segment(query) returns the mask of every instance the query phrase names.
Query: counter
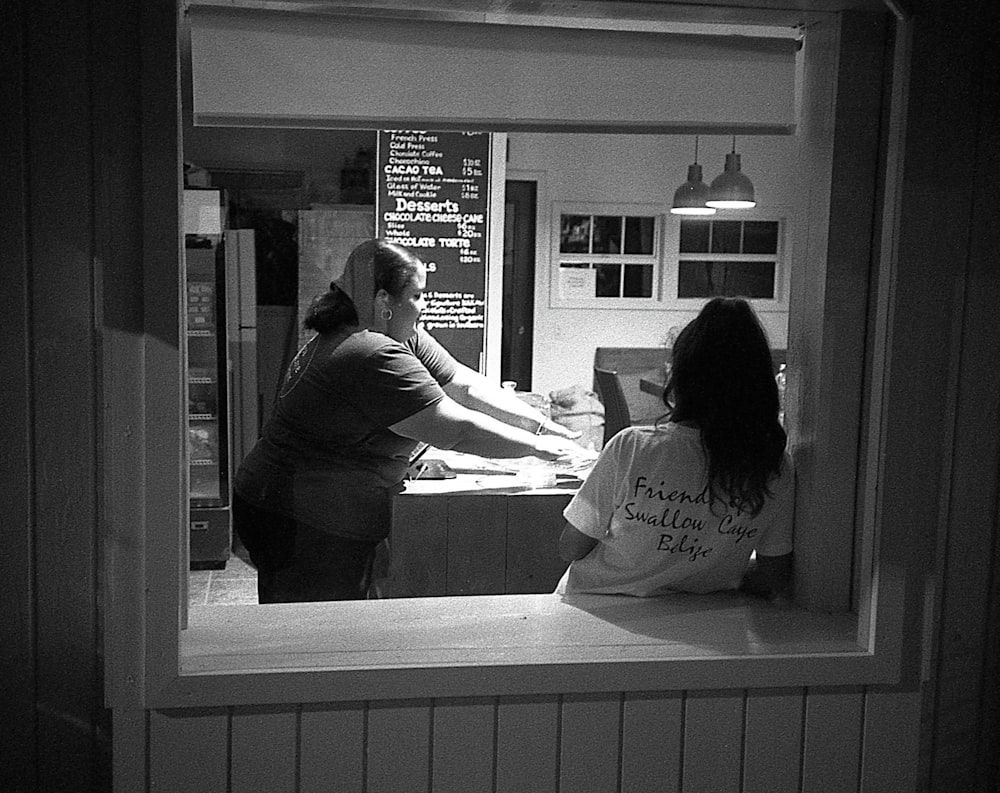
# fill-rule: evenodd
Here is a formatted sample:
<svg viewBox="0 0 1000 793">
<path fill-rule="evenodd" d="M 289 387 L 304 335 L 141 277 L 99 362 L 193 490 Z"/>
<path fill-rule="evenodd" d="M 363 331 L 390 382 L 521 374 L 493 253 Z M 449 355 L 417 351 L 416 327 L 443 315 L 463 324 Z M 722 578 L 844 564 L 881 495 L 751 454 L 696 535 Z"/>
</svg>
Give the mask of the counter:
<svg viewBox="0 0 1000 793">
<path fill-rule="evenodd" d="M 456 595 L 527 594 L 552 592 L 567 565 L 558 555 L 557 542 L 564 522 L 562 511 L 582 482 L 576 478 L 560 478 L 554 487 L 528 488 L 517 475 L 485 471 L 492 467 L 487 460 L 482 473 L 457 473 L 455 478 L 407 481 L 404 492 L 395 498 L 387 564 L 382 563 L 383 577 L 377 574 L 376 587 L 381 597 L 418 597 Z M 454 458 L 444 457 L 454 465 Z"/>
</svg>

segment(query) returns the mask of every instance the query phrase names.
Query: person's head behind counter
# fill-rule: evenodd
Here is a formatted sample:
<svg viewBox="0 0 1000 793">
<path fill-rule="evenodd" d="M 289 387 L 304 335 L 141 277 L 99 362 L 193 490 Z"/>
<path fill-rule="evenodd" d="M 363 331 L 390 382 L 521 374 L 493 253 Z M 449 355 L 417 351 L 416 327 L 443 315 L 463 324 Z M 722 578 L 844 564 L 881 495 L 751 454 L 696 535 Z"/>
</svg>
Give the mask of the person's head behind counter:
<svg viewBox="0 0 1000 793">
<path fill-rule="evenodd" d="M 380 332 L 400 342 L 404 342 L 417 332 L 416 324 L 425 306 L 424 291 L 426 287 L 427 271 L 423 262 L 405 247 L 380 239 L 365 241 L 351 252 L 341 276 L 331 283 L 329 291 L 315 298 L 304 320 L 305 327 L 324 334 L 355 326 Z"/>
<path fill-rule="evenodd" d="M 418 323 L 425 304 L 427 270 L 420 258 L 403 246 L 381 239 L 365 241 L 351 252 L 342 275 L 314 300 L 302 322 L 317 333 L 298 352 L 288 368 L 273 411 L 253 449 L 241 463 L 234 481 L 233 524 L 258 571 L 258 594 L 260 603 L 366 598 L 370 595 L 375 549 L 390 531 L 392 497 L 401 490 L 410 455 L 419 443 L 492 457 L 536 456 L 544 460 L 574 460 L 588 453 L 568 439 L 569 433 L 504 389 L 456 360 Z"/>
</svg>

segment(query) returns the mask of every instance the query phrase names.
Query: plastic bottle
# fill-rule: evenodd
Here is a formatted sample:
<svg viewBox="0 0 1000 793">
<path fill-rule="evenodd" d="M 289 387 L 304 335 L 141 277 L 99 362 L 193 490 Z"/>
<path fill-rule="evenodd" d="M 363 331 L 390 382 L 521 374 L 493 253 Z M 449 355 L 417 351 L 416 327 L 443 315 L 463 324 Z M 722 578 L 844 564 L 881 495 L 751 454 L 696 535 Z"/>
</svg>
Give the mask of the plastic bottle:
<svg viewBox="0 0 1000 793">
<path fill-rule="evenodd" d="M 779 420 L 784 426 L 785 402 L 786 380 L 786 366 L 783 362 L 779 367 L 775 380 L 777 385 L 779 404 Z"/>
</svg>

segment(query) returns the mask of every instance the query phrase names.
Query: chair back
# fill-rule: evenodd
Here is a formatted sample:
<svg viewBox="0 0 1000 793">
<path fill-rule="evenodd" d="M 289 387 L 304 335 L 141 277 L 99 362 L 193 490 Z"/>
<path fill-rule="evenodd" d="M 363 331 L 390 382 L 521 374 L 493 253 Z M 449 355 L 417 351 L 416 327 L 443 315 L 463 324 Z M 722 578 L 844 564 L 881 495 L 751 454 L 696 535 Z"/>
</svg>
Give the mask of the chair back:
<svg viewBox="0 0 1000 793">
<path fill-rule="evenodd" d="M 594 374 L 605 412 L 604 443 L 608 442 L 613 435 L 632 424 L 628 405 L 617 372 L 594 367 Z"/>
</svg>

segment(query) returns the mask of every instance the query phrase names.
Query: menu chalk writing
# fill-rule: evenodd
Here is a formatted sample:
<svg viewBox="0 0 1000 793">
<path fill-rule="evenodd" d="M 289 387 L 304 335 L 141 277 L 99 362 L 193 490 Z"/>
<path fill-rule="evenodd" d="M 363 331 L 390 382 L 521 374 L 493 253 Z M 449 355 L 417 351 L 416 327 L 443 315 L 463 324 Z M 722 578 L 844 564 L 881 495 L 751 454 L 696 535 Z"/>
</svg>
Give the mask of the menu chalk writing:
<svg viewBox="0 0 1000 793">
<path fill-rule="evenodd" d="M 411 249 L 428 266 L 427 306 L 422 319 L 424 327 L 459 360 L 478 371 L 484 346 L 490 183 L 490 133 L 438 132 L 391 130 L 378 132 L 377 235 Z"/>
</svg>

